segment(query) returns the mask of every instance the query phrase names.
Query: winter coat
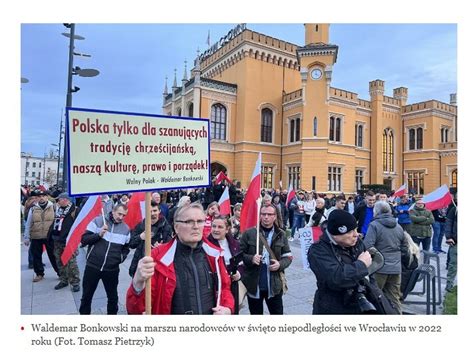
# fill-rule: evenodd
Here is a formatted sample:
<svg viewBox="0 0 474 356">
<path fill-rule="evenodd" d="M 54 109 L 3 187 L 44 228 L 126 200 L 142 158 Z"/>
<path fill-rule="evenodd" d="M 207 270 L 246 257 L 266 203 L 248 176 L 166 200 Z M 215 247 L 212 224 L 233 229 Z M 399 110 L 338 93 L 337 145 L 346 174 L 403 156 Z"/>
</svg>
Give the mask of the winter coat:
<svg viewBox="0 0 474 356">
<path fill-rule="evenodd" d="M 177 287 L 177 277 L 175 269 L 175 260 L 178 248 L 178 240 L 174 239 L 167 243 L 162 245 L 152 250 L 151 256 L 156 264 L 153 276 L 151 278 L 151 304 L 152 314 L 172 314 L 173 303 L 181 303 L 174 300 Z M 234 299 L 230 290 L 230 279 L 228 275 L 222 257 L 223 251 L 210 244 L 205 238 L 197 247 L 201 252 L 203 251 L 208 262 L 208 266 L 200 266 L 199 270 L 203 271 L 203 267 L 214 275 L 216 275 L 215 282 L 212 284 L 216 303 L 218 299 L 220 305 L 234 310 Z M 126 306 L 128 314 L 142 314 L 145 310 L 145 289 L 137 293 L 132 284 L 127 291 L 126 300 Z M 189 291 L 188 296 L 197 295 L 195 292 Z M 194 300 L 189 302 L 191 306 L 195 305 Z"/>
<path fill-rule="evenodd" d="M 368 270 L 365 264 L 356 258 L 366 250 L 362 241 L 358 240 L 355 246 L 348 248 L 344 248 L 335 244 L 330 240 L 327 230 L 325 230 L 319 241 L 311 245 L 308 251 L 308 259 L 310 267 L 317 279 L 317 289 L 315 293 L 313 307 L 313 314 L 360 314 L 360 310 L 355 299 L 349 295 L 355 295 L 349 292 L 357 288 L 359 282 L 369 274 Z"/>
<path fill-rule="evenodd" d="M 145 231 L 145 220 L 144 220 L 136 226 L 132 231 L 129 246 L 129 248 L 136 249 L 132 260 L 129 269 L 129 275 L 133 277 L 138 265 L 139 260 L 144 257 L 145 253 L 145 241 L 141 239 L 140 235 Z M 163 216 L 160 216 L 157 222 L 151 226 L 151 246 L 158 242 L 159 243 L 165 243 L 171 240 L 172 236 L 172 232 L 171 227 Z"/>
<path fill-rule="evenodd" d="M 401 255 L 408 256 L 408 247 L 405 242 L 404 233 L 402 228 L 390 213 L 377 215 L 370 224 L 364 239 L 364 244 L 366 248 L 374 247 L 384 256 L 384 266 L 376 272 L 384 274 L 400 274 L 402 270 Z"/>
<path fill-rule="evenodd" d="M 415 206 L 410 212 L 410 218 L 413 224 L 409 225 L 408 231 L 410 235 L 421 239 L 432 236 L 432 229 L 431 225 L 434 221 L 433 214 L 428 210 L 424 208 L 419 208 Z"/>
<path fill-rule="evenodd" d="M 256 228 L 251 228 L 244 232 L 240 240 L 240 249 L 243 253 L 244 273 L 241 279 L 250 294 L 255 295 L 257 292 L 257 287 L 259 282 L 260 276 L 261 265 L 256 265 L 252 263 L 252 259 L 256 252 L 256 238 L 257 232 Z M 274 225 L 274 232 L 270 246 L 276 258 L 280 262 L 280 267 L 278 271 L 270 271 L 270 284 L 273 295 L 278 295 L 282 290 L 282 282 L 279 273 L 287 268 L 292 263 L 292 255 L 287 238 L 285 235 L 285 231 Z M 259 252 L 261 253 L 264 247 L 263 242 L 259 239 Z M 265 237 L 263 230 L 260 228 L 260 234 Z"/>
<path fill-rule="evenodd" d="M 129 252 L 129 248 L 130 234 L 128 225 L 123 222 L 117 224 L 112 221 L 110 213 L 105 219 L 109 229 L 101 238 L 99 234 L 104 224 L 102 215 L 97 217 L 89 223 L 84 234 L 82 236 L 81 242 L 83 246 L 89 246 L 86 256 L 86 265 L 94 269 L 102 271 L 115 271 L 119 269 L 119 265 L 125 260 Z"/>
</svg>

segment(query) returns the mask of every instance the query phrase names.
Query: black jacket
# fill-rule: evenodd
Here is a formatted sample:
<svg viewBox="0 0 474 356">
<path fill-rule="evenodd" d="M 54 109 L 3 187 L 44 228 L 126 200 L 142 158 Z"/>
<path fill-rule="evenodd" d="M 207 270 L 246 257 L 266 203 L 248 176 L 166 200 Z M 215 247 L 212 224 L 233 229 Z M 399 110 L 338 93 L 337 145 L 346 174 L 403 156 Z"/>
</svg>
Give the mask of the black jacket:
<svg viewBox="0 0 474 356">
<path fill-rule="evenodd" d="M 317 280 L 317 288 L 314 299 L 313 308 L 313 314 L 359 314 L 360 311 L 354 298 L 350 296 L 350 292 L 357 288 L 358 282 L 368 275 L 368 269 L 362 261 L 357 260 L 358 256 L 365 250 L 362 240 L 358 240 L 355 246 L 350 248 L 344 248 L 331 242 L 325 230 L 319 241 L 311 245 L 308 252 L 308 258 L 311 269 L 315 275 Z"/>
<path fill-rule="evenodd" d="M 145 231 L 145 220 L 140 223 L 132 230 L 131 235 L 129 246 L 132 249 L 136 249 L 132 260 L 129 269 L 129 275 L 133 278 L 134 275 L 137 268 L 138 262 L 145 254 L 145 241 L 140 238 L 141 233 Z M 151 243 L 153 246 L 156 242 L 160 243 L 164 243 L 170 241 L 172 237 L 172 230 L 166 219 L 161 214 L 159 218 L 155 224 L 151 226 Z"/>
<path fill-rule="evenodd" d="M 115 271 L 119 269 L 119 265 L 125 260 L 129 252 L 129 246 L 130 234 L 128 225 L 122 222 L 118 224 L 113 222 L 110 213 L 105 220 L 110 230 L 102 237 L 98 236 L 103 224 L 103 217 L 99 216 L 89 223 L 84 234 L 82 236 L 81 242 L 83 246 L 89 246 L 86 258 L 87 260 L 86 265 L 92 268 L 102 271 Z"/>
</svg>

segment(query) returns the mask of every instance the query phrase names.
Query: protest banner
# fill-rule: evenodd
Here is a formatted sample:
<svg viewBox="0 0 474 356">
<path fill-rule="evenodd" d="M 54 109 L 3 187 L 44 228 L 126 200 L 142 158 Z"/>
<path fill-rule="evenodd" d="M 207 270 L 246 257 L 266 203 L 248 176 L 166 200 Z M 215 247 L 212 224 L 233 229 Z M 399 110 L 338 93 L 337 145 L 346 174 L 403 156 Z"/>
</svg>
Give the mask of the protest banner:
<svg viewBox="0 0 474 356">
<path fill-rule="evenodd" d="M 69 194 L 73 196 L 97 194 L 156 190 L 161 189 L 183 189 L 210 186 L 210 156 L 209 121 L 205 119 L 172 117 L 166 116 L 75 108 L 67 108 L 66 130 L 68 149 Z"/>
<path fill-rule="evenodd" d="M 314 242 L 318 241 L 321 235 L 321 229 L 318 225 L 317 227 L 308 227 L 302 228 L 298 230 L 298 235 L 300 242 L 302 258 L 303 268 L 306 270 L 310 269 L 307 254 L 310 247 Z"/>
</svg>

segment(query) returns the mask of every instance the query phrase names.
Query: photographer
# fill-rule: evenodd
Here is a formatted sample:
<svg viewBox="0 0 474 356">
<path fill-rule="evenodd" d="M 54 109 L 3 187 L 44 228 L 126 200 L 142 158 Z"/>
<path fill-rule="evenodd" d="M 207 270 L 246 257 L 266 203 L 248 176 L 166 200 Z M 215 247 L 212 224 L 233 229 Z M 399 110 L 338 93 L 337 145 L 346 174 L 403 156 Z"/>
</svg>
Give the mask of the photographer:
<svg viewBox="0 0 474 356">
<path fill-rule="evenodd" d="M 329 215 L 327 227 L 319 241 L 311 246 L 308 252 L 308 258 L 310 267 L 317 279 L 317 289 L 315 293 L 313 308 L 313 314 L 362 314 L 365 300 L 362 282 L 369 273 L 368 268 L 373 262 L 369 252 L 365 251 L 364 245 L 358 237 L 357 222 L 353 216 L 344 210 L 335 210 Z"/>
</svg>

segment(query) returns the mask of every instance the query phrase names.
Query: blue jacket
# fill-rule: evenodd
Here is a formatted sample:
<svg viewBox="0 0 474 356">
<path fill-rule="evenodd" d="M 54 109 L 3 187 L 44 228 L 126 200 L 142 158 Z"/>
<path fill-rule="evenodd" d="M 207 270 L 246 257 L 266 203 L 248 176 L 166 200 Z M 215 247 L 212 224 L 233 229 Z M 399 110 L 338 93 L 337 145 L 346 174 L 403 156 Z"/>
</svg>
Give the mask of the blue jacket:
<svg viewBox="0 0 474 356">
<path fill-rule="evenodd" d="M 411 222 L 408 209 L 410 208 L 410 204 L 404 204 L 400 203 L 400 204 L 395 207 L 397 208 L 395 208 L 398 214 L 398 223 L 401 224 L 410 224 Z"/>
</svg>

